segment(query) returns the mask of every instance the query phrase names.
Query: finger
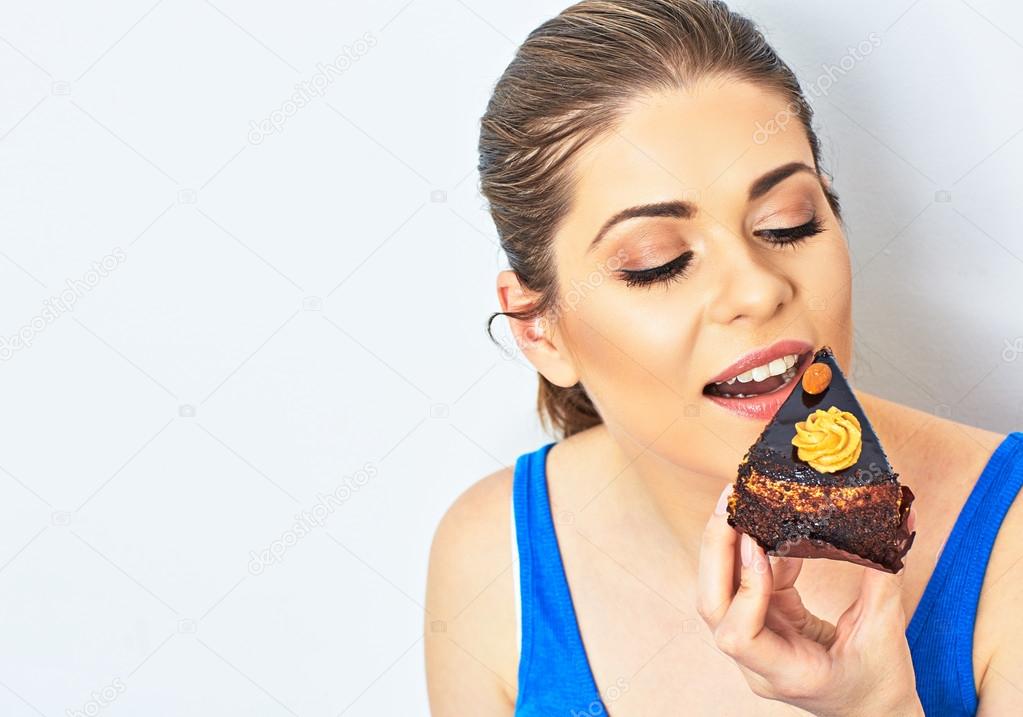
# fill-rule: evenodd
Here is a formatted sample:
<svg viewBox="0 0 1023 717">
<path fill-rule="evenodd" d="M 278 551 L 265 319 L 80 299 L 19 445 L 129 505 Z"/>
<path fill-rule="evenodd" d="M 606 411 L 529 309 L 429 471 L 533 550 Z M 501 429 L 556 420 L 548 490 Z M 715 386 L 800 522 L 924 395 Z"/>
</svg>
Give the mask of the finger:
<svg viewBox="0 0 1023 717">
<path fill-rule="evenodd" d="M 901 598 L 903 589 L 905 570 L 904 566 L 898 573 L 891 573 L 865 566 L 861 584 L 859 599 L 863 611 L 869 614 L 876 614 L 895 607 L 901 608 Z"/>
<path fill-rule="evenodd" d="M 800 573 L 803 563 L 803 559 L 801 558 L 778 556 L 769 556 L 769 561 L 771 566 L 775 591 L 783 590 L 793 586 Z"/>
<path fill-rule="evenodd" d="M 834 643 L 837 637 L 837 627 L 830 622 L 808 612 L 806 621 L 802 626 L 800 632 L 802 636 L 819 644 L 825 649 L 829 649 Z"/>
<path fill-rule="evenodd" d="M 714 628 L 728 609 L 735 591 L 734 582 L 737 533 L 726 521 L 727 502 L 732 490 L 732 484 L 725 486 L 720 496 L 714 513 L 708 521 L 702 536 L 699 555 L 697 607 L 699 612 L 710 628 Z"/>
<path fill-rule="evenodd" d="M 906 617 L 902 599 L 906 569 L 904 564 L 897 574 L 866 567 L 862 578 L 858 603 L 860 609 L 858 618 L 865 614 L 872 616 L 873 620 L 888 625 L 895 623 L 899 628 L 905 629 Z"/>
<path fill-rule="evenodd" d="M 755 539 L 743 533 L 740 540 L 740 556 L 741 562 L 740 583 L 725 618 L 732 627 L 740 628 L 742 635 L 747 638 L 752 638 L 762 630 L 773 589 L 773 575 L 766 555 Z"/>
<path fill-rule="evenodd" d="M 765 553 L 753 538 L 742 533 L 740 552 L 742 566 L 740 572 L 740 584 L 726 613 L 715 629 L 714 635 L 720 649 L 741 664 L 760 674 L 767 675 L 775 670 L 788 652 L 786 642 L 776 633 L 766 627 L 765 622 L 773 588 L 773 578 L 770 564 Z"/>
<path fill-rule="evenodd" d="M 860 597 L 868 606 L 875 607 L 879 604 L 887 603 L 891 598 L 901 596 L 902 588 L 905 578 L 906 555 L 902 555 L 902 566 L 897 573 L 891 573 L 882 570 L 866 569 L 860 589 Z M 917 512 L 915 508 L 909 508 L 909 513 L 906 519 L 906 527 L 911 529 L 917 524 Z"/>
</svg>

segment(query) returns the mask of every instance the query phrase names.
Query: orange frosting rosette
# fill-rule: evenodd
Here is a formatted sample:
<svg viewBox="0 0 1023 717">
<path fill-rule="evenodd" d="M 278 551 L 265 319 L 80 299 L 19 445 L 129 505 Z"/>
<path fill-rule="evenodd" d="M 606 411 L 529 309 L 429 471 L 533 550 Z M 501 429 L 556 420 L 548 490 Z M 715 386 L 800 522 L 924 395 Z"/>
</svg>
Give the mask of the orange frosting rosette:
<svg viewBox="0 0 1023 717">
<path fill-rule="evenodd" d="M 859 458 L 862 448 L 862 433 L 860 423 L 854 414 L 831 405 L 826 411 L 818 409 L 808 416 L 806 420 L 795 423 L 796 434 L 790 442 L 797 447 L 797 456 L 808 463 L 816 470 L 824 473 L 835 472 L 855 464 Z"/>
</svg>

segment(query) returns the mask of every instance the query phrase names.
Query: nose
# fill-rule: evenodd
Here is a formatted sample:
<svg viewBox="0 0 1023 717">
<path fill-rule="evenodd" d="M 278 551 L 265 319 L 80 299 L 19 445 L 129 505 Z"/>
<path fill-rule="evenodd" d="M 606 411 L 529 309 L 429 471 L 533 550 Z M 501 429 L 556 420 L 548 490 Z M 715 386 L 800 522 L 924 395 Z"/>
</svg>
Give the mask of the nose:
<svg viewBox="0 0 1023 717">
<path fill-rule="evenodd" d="M 773 317 L 792 299 L 795 285 L 765 248 L 758 247 L 753 240 L 731 235 L 718 242 L 719 286 L 710 310 L 712 320 L 721 324 L 728 324 L 744 319 L 757 324 Z"/>
</svg>

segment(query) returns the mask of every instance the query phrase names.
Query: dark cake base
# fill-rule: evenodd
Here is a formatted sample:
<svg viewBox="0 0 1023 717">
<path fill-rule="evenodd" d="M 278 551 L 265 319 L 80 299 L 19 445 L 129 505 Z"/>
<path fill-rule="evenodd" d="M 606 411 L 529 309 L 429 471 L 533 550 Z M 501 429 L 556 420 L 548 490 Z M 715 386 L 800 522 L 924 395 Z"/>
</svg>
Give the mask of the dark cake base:
<svg viewBox="0 0 1023 717">
<path fill-rule="evenodd" d="M 910 534 L 906 525 L 910 506 L 914 498 L 913 491 L 893 480 L 857 485 L 833 485 L 811 484 L 762 476 L 747 466 L 747 470 L 741 471 L 728 502 L 728 523 L 753 537 L 769 555 L 810 558 L 840 559 L 894 573 L 903 567 L 903 558 L 913 543 L 915 532 Z"/>
</svg>

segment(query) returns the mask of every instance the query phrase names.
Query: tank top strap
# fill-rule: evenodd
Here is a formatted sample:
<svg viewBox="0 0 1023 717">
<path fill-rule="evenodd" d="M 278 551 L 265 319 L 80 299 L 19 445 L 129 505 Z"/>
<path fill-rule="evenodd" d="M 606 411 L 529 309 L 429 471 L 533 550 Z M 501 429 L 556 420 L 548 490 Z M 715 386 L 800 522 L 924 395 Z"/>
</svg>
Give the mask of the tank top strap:
<svg viewBox="0 0 1023 717">
<path fill-rule="evenodd" d="M 518 674 L 518 693 L 515 717 L 548 717 L 552 715 L 607 715 L 586 655 L 555 531 L 547 486 L 546 458 L 555 441 L 517 458 L 513 480 L 513 510 L 518 558 L 521 604 L 521 644 Z"/>
<path fill-rule="evenodd" d="M 974 715 L 978 706 L 973 667 L 973 634 L 978 603 L 990 554 L 1003 519 L 1023 485 L 1023 432 L 1014 432 L 1007 435 L 994 451 L 967 498 L 940 553 L 939 558 L 906 631 L 916 674 L 917 688 L 927 714 L 958 715 Z"/>
</svg>

